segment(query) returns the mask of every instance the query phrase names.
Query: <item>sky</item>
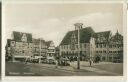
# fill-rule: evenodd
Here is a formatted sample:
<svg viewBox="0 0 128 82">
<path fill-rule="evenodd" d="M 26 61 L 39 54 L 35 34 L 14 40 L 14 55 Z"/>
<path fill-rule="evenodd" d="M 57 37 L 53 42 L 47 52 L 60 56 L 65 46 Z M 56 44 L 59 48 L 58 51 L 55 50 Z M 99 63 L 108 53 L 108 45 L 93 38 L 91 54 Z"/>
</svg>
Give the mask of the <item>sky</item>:
<svg viewBox="0 0 128 82">
<path fill-rule="evenodd" d="M 42 38 L 47 41 L 49 40 L 53 40 L 53 41 L 56 46 L 59 45 L 63 38 L 67 32 L 75 29 L 74 24 L 77 23 L 83 23 L 85 28 L 86 27 L 91 26 L 92 28 L 95 32 L 99 32 L 104 31 L 111 30 L 113 34 L 118 30 L 122 35 L 123 31 L 123 21 L 122 23 L 123 17 L 123 9 L 122 4 L 118 3 L 75 3 L 76 4 L 71 3 L 61 4 L 63 3 L 58 4 L 56 3 L 52 4 L 52 3 L 47 4 L 41 3 L 7 3 L 6 5 L 5 3 L 4 13 L 3 11 L 5 22 L 4 20 L 5 25 L 6 39 L 9 38 L 11 38 L 11 35 L 12 31 L 15 31 L 32 33 L 34 39 L 35 38 Z"/>
</svg>

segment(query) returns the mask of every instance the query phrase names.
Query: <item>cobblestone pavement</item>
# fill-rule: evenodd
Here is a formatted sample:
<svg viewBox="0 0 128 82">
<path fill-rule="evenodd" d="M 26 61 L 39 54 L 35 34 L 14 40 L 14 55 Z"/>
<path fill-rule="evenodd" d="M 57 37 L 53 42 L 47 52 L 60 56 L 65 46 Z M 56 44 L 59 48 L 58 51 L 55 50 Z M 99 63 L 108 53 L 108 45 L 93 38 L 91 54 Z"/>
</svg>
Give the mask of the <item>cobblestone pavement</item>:
<svg viewBox="0 0 128 82">
<path fill-rule="evenodd" d="M 77 65 L 77 62 L 73 62 L 72 61 L 71 66 L 58 66 L 50 64 L 41 64 L 35 63 L 37 64 L 29 63 L 26 64 L 18 62 L 13 63 L 9 62 L 11 63 L 7 63 L 6 68 L 6 75 L 15 75 L 13 74 L 9 74 L 9 72 L 19 73 L 20 74 L 16 76 L 27 76 L 25 75 L 30 76 L 28 75 L 33 76 L 114 76 L 121 75 L 121 74 L 110 72 L 112 71 L 108 71 L 101 69 L 99 69 L 93 66 L 97 66 L 95 65 L 97 64 L 94 65 L 94 63 L 92 67 L 91 68 L 88 64 L 88 62 L 81 62 L 81 66 L 80 66 L 81 68 L 80 69 L 76 69 Z M 97 65 L 99 65 L 100 66 L 106 64 L 104 63 L 100 64 L 102 63 L 98 64 Z"/>
<path fill-rule="evenodd" d="M 94 71 L 98 73 L 108 74 L 107 73 L 114 75 L 123 75 L 123 63 L 117 63 L 107 62 L 93 63 L 91 67 L 89 66 L 89 62 L 81 61 L 80 63 L 81 69 L 85 69 L 89 71 Z M 70 64 L 74 67 L 78 66 L 77 65 L 77 62 L 73 62 Z"/>
</svg>

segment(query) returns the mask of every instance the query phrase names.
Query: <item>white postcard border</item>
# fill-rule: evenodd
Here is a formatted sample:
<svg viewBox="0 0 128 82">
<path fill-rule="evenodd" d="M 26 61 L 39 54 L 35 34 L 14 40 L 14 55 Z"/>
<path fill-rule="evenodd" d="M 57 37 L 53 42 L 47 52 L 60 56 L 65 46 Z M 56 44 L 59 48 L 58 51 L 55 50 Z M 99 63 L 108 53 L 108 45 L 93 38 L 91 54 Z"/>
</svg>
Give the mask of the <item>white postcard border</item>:
<svg viewBox="0 0 128 82">
<path fill-rule="evenodd" d="M 69 81 L 73 80 L 80 81 L 100 81 L 98 80 L 105 81 L 103 80 L 110 81 L 119 81 L 119 80 L 121 81 L 126 80 L 127 70 L 126 72 L 127 59 L 127 55 L 124 55 L 124 66 L 123 64 L 124 68 L 123 66 L 124 73 L 124 76 L 58 76 L 60 77 L 54 76 L 49 77 L 51 76 L 21 76 L 23 77 L 19 76 L 5 76 L 5 54 L 4 56 L 5 52 L 5 41 L 6 41 L 4 37 L 5 37 L 5 30 L 4 26 L 5 28 L 4 11 L 4 6 L 7 5 L 5 4 L 10 2 L 8 1 L 6 2 L 5 0 L 3 3 L 2 1 L 2 80 L 5 81 L 12 80 L 16 80 L 27 81 L 25 80 L 38 81 L 40 80 L 45 81 Z M 70 3 L 74 3 L 72 4 L 79 3 L 83 4 L 86 3 L 108 3 L 106 4 L 113 3 L 122 3 L 123 5 L 123 28 L 124 40 L 124 54 L 127 54 L 127 45 L 126 46 L 125 44 L 127 44 L 127 39 L 126 40 L 127 34 L 126 36 L 127 31 L 126 28 L 127 30 L 126 23 L 126 14 L 127 16 L 126 12 L 127 8 L 126 10 L 127 5 L 126 7 L 127 4 L 125 2 L 121 1 L 56 1 L 58 2 L 52 1 L 37 1 L 37 3 L 42 4 L 47 4 L 51 3 L 56 4 L 56 3 L 60 4 L 61 3 L 65 4 Z M 23 3 L 35 3 L 35 1 L 16 1 L 14 0 L 10 3 L 17 3 L 17 4 L 21 3 L 25 4 Z"/>
</svg>

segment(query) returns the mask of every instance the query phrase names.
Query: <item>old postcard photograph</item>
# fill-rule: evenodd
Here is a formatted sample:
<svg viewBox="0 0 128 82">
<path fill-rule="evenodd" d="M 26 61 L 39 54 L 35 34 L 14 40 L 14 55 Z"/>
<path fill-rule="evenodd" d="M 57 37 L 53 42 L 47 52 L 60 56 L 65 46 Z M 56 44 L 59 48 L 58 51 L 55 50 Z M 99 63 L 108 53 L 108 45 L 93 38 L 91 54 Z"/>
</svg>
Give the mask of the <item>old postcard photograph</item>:
<svg viewBox="0 0 128 82">
<path fill-rule="evenodd" d="M 66 76 L 72 77 L 73 76 L 107 76 L 105 77 L 112 76 L 124 76 L 124 40 L 125 40 L 123 20 L 123 3 L 65 3 L 33 3 L 29 2 L 19 3 L 21 2 L 14 3 L 8 2 L 3 5 L 4 7 L 3 17 L 4 19 L 4 45 L 3 43 L 4 48 L 5 72 L 4 76 L 11 76 L 15 77 L 20 76 L 24 77 L 28 76 L 37 77 L 51 76 L 50 77 L 55 76 L 59 77 Z"/>
</svg>

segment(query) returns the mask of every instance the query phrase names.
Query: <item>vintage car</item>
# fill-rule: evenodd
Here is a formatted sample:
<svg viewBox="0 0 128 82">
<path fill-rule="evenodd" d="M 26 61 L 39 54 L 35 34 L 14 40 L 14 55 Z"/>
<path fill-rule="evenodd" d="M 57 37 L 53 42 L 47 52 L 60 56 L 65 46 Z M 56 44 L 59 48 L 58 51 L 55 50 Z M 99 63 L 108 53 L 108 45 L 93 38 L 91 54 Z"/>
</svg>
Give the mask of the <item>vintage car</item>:
<svg viewBox="0 0 128 82">
<path fill-rule="evenodd" d="M 70 66 L 70 60 L 67 58 L 61 58 L 59 63 L 58 64 L 58 65 L 63 66 Z"/>
</svg>

